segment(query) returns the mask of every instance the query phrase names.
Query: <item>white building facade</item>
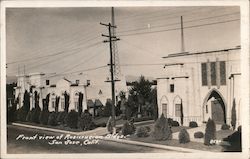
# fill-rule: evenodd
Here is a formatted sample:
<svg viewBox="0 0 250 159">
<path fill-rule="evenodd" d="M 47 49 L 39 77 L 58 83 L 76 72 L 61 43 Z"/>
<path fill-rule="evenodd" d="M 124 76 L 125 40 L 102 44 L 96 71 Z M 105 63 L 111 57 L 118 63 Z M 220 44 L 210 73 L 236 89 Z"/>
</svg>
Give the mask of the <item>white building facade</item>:
<svg viewBox="0 0 250 159">
<path fill-rule="evenodd" d="M 30 109 L 34 108 L 35 106 L 35 100 L 34 93 L 36 90 L 39 96 L 39 105 L 42 110 L 42 106 L 43 108 L 42 100 L 45 99 L 48 94 L 50 94 L 49 102 L 49 106 L 48 107 L 49 111 L 55 111 L 56 99 L 56 97 L 60 97 L 59 101 L 58 110 L 59 111 L 63 111 L 65 107 L 65 103 L 64 94 L 65 92 L 70 96 L 69 101 L 69 111 L 74 110 L 78 111 L 79 101 L 79 93 L 83 93 L 83 97 L 82 110 L 83 110 L 87 109 L 87 105 L 86 88 L 88 85 L 87 80 L 82 83 L 78 80 L 74 82 L 70 81 L 65 78 L 63 78 L 57 81 L 56 84 L 50 84 L 50 82 L 45 76 L 45 74 L 41 73 L 32 73 L 34 74 L 25 75 L 21 75 L 17 76 L 17 86 L 15 89 L 15 97 L 19 99 L 19 101 L 16 108 L 20 108 L 23 104 L 23 99 L 25 91 L 26 89 L 29 93 L 30 97 Z M 30 91 L 32 87 L 32 92 L 30 92 Z"/>
<path fill-rule="evenodd" d="M 241 85 L 240 80 L 241 76 L 240 63 L 240 47 L 228 49 L 193 53 L 185 53 L 171 54 L 163 58 L 165 59 L 166 64 L 165 66 L 166 72 L 164 76 L 157 79 L 157 99 L 159 111 L 159 115 L 163 114 L 168 117 L 180 122 L 181 110 L 181 103 L 183 108 L 183 113 L 184 125 L 188 125 L 190 121 L 196 121 L 199 125 L 206 122 L 209 118 L 213 119 L 216 123 L 221 124 L 226 123 L 230 125 L 231 121 L 231 113 L 234 99 L 236 106 L 236 111 L 237 125 L 241 125 L 240 112 L 241 107 L 240 102 L 241 101 L 240 94 L 240 89 Z"/>
</svg>

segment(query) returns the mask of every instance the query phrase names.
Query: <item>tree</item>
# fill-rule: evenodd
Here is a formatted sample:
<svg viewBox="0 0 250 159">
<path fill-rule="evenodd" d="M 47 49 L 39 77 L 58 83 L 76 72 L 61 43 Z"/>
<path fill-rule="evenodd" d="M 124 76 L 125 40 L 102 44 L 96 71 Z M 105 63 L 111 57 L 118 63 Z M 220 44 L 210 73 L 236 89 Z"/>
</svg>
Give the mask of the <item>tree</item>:
<svg viewBox="0 0 250 159">
<path fill-rule="evenodd" d="M 215 122 L 211 119 L 209 118 L 207 123 L 206 126 L 205 132 L 204 143 L 206 145 L 212 145 L 211 140 L 215 140 L 216 138 L 216 127 Z"/>
<path fill-rule="evenodd" d="M 60 98 L 60 96 L 56 96 L 55 110 L 55 113 L 58 113 L 59 104 Z"/>
<path fill-rule="evenodd" d="M 35 108 L 39 107 L 39 95 L 37 91 L 34 92 L 34 96 L 35 100 L 34 98 L 35 102 Z"/>
<path fill-rule="evenodd" d="M 25 90 L 23 104 L 23 109 L 26 113 L 27 112 L 30 110 L 30 96 L 28 91 L 26 90 Z"/>
<path fill-rule="evenodd" d="M 183 106 L 182 101 L 181 99 L 181 104 L 180 109 L 181 113 L 180 111 L 181 115 L 180 113 L 181 122 L 181 125 L 183 125 L 183 117 L 184 119 L 183 110 Z"/>
<path fill-rule="evenodd" d="M 235 130 L 236 124 L 236 106 L 235 97 L 233 100 L 233 103 L 231 115 L 231 123 L 233 130 Z"/>
<path fill-rule="evenodd" d="M 154 117 L 157 113 L 157 117 L 158 119 L 158 115 L 155 105 L 157 105 L 157 98 L 156 89 L 152 89 L 152 81 L 151 83 L 148 79 L 147 81 L 144 76 L 141 76 L 138 81 L 133 82 L 132 85 L 131 89 L 129 91 L 129 98 L 133 100 L 133 102 L 129 101 L 130 108 L 132 108 L 132 112 L 134 116 L 136 112 L 141 113 L 142 107 L 146 103 L 150 103 L 151 108 L 147 109 L 152 111 L 154 112 L 149 113 L 150 112 L 143 113 L 146 114 L 152 114 L 154 113 Z M 133 104 L 133 106 L 130 105 Z"/>
<path fill-rule="evenodd" d="M 79 92 L 79 96 L 78 100 L 79 106 L 78 113 L 79 111 L 79 116 L 81 116 L 82 110 L 83 94 L 84 93 Z"/>
<path fill-rule="evenodd" d="M 112 115 L 112 101 L 109 99 L 107 99 L 105 106 L 102 113 L 103 116 L 108 117 Z"/>
<path fill-rule="evenodd" d="M 69 95 L 65 90 L 64 95 L 65 103 L 65 107 L 64 111 L 68 113 L 69 107 L 69 100 L 70 96 Z"/>
<path fill-rule="evenodd" d="M 163 113 L 160 118 L 159 117 L 155 123 L 154 127 L 154 131 L 153 134 L 152 134 L 156 141 L 157 140 L 168 140 L 172 139 L 172 132 L 167 120 L 164 116 Z"/>
</svg>

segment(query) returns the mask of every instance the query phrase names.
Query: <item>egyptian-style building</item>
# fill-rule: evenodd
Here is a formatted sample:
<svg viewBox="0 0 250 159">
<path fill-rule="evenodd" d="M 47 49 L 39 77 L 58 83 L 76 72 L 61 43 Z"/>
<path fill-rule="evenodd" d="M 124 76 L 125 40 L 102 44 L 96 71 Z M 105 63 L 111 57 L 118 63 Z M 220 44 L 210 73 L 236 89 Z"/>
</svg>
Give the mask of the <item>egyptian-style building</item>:
<svg viewBox="0 0 250 159">
<path fill-rule="evenodd" d="M 157 96 L 159 112 L 159 115 L 163 114 L 169 118 L 172 118 L 180 122 L 181 113 L 183 113 L 184 125 L 188 125 L 189 121 L 196 121 L 199 125 L 206 122 L 210 117 L 218 124 L 224 123 L 231 124 L 231 115 L 233 104 L 235 104 L 236 110 L 237 125 L 241 124 L 241 114 L 240 116 L 241 102 L 240 90 L 241 84 L 240 53 L 240 47 L 226 49 L 192 53 L 188 52 L 172 54 L 162 58 L 165 60 L 165 74 L 157 79 Z M 181 112 L 181 106 L 184 110 Z"/>
</svg>

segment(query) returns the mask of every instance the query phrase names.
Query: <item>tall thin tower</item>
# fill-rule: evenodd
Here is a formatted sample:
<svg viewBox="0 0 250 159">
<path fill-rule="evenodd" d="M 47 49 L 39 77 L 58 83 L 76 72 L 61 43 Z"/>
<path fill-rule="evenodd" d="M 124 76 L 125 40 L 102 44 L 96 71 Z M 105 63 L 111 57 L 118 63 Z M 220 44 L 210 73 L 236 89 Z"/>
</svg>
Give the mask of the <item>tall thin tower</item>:
<svg viewBox="0 0 250 159">
<path fill-rule="evenodd" d="M 181 52 L 185 52 L 185 48 L 184 37 L 183 24 L 183 18 L 181 15 Z"/>
<path fill-rule="evenodd" d="M 116 41 L 113 41 L 112 44 L 113 59 L 114 65 L 114 76 L 116 80 L 118 80 L 120 75 L 121 75 L 121 72 L 119 58 L 118 49 Z M 115 22 L 114 7 L 112 7 L 111 12 L 111 25 L 114 26 L 115 26 Z M 116 28 L 114 27 L 112 27 L 111 31 L 111 35 L 114 36 L 116 36 Z"/>
</svg>

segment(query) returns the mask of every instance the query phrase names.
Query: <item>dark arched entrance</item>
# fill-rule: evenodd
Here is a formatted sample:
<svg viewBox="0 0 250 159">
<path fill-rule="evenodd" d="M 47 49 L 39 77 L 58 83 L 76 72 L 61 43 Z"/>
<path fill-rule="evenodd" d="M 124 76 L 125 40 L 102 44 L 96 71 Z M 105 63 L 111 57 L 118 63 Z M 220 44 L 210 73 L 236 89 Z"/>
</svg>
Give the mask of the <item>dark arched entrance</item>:
<svg viewBox="0 0 250 159">
<path fill-rule="evenodd" d="M 218 91 L 214 89 L 210 91 L 205 99 L 204 104 L 203 111 L 204 109 L 204 114 L 207 113 L 208 109 L 209 109 L 210 112 L 208 113 L 212 116 L 209 116 L 216 122 L 214 123 L 221 124 L 226 123 L 226 108 L 225 103 L 223 98 Z M 206 108 L 209 106 L 207 105 L 211 105 L 211 108 Z M 209 102 L 211 103 L 208 103 Z"/>
</svg>

